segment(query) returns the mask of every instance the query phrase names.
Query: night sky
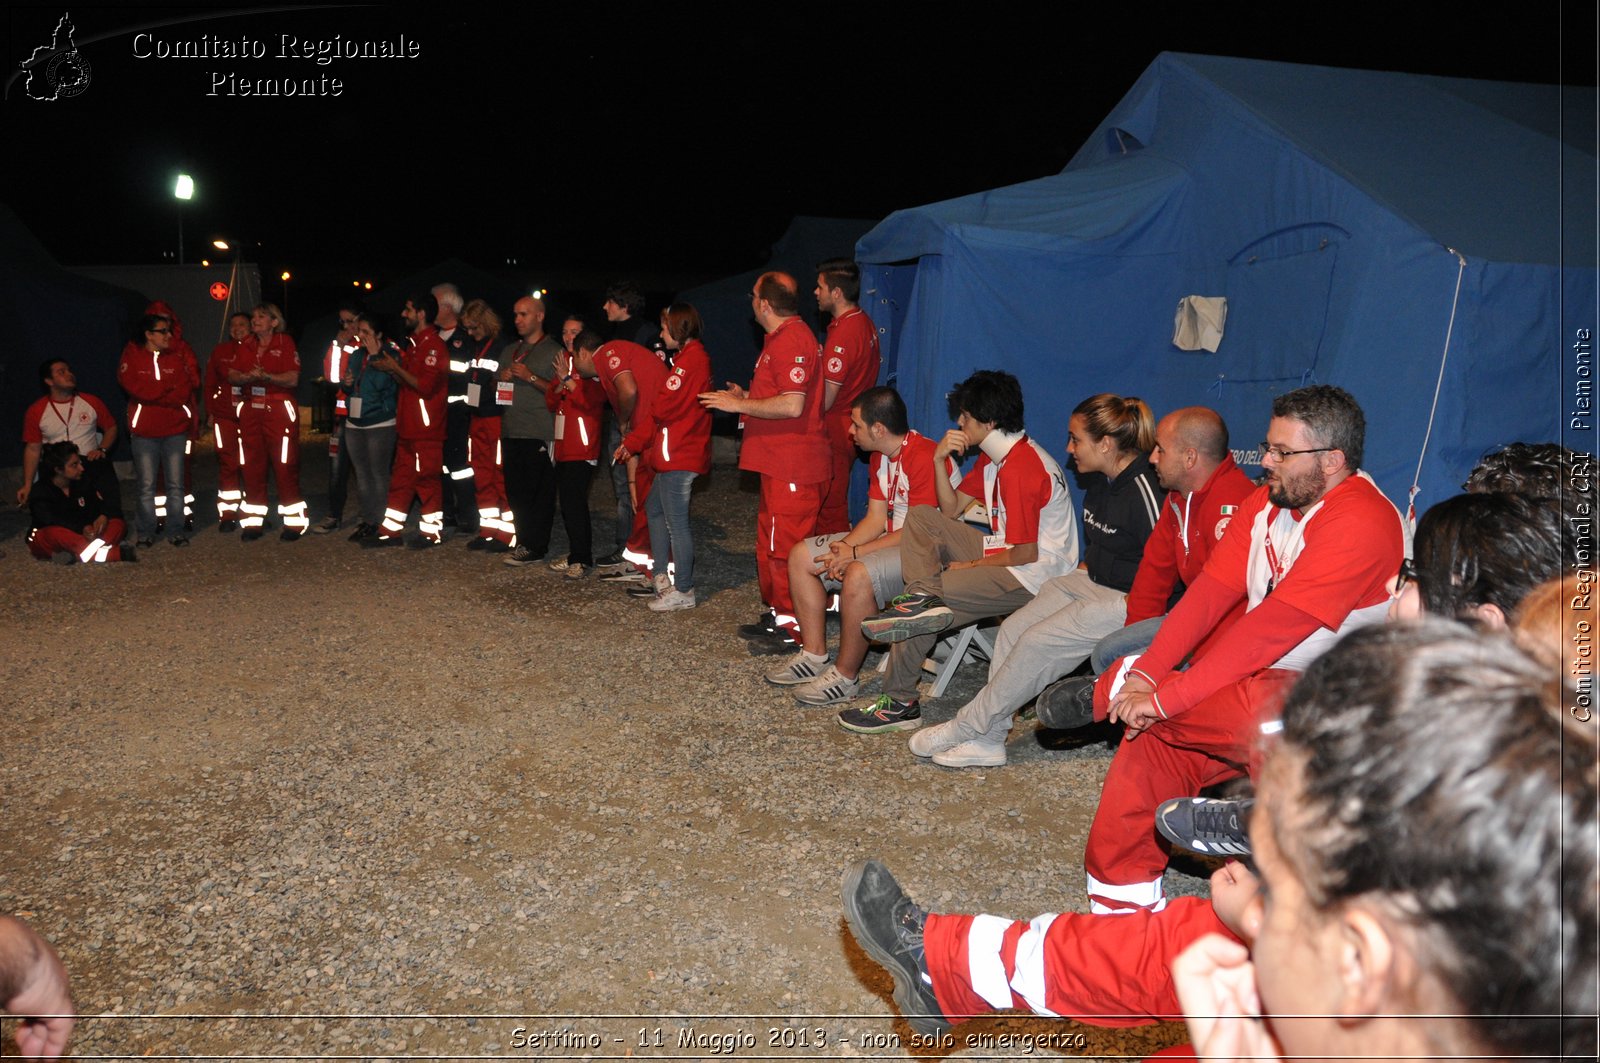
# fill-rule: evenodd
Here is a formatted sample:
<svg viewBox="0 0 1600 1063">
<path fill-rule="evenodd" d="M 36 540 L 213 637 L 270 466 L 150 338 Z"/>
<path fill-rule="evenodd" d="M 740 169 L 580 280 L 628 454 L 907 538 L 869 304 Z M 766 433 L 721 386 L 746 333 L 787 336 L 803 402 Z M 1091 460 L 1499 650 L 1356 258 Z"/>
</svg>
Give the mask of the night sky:
<svg viewBox="0 0 1600 1063">
<path fill-rule="evenodd" d="M 6 82 L 3 199 L 61 263 L 72 265 L 173 261 L 178 215 L 170 184 L 180 169 L 193 174 L 201 190 L 183 216 L 189 261 L 203 257 L 214 234 L 245 240 L 268 277 L 287 267 L 312 287 L 396 276 L 453 255 L 487 270 L 582 271 L 709 278 L 759 264 L 795 213 L 877 219 L 890 211 L 1057 172 L 1159 51 L 1172 50 L 1508 80 L 1594 84 L 1593 7 L 1542 2 L 1497 6 L 1493 22 L 1470 18 L 1459 7 L 1290 5 L 1110 5 L 1089 24 L 1086 5 L 766 5 L 733 19 L 667 3 L 650 7 L 518 5 L 512 15 L 469 4 L 301 8 L 10 7 L 5 54 L 14 72 L 69 10 L 91 79 L 81 94 L 47 103 L 28 98 L 20 76 Z M 332 41 L 415 42 L 417 58 L 278 58 L 285 41 Z M 218 77 L 343 82 L 342 95 L 234 96 Z M 266 59 L 160 57 L 161 47 L 260 44 Z"/>
</svg>

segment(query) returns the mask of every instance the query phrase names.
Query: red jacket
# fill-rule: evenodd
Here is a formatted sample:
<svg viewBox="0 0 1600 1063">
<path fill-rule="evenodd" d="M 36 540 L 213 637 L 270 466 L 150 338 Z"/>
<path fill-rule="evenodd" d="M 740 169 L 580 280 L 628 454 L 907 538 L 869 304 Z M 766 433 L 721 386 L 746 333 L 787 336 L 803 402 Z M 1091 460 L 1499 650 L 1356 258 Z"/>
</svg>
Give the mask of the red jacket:
<svg viewBox="0 0 1600 1063">
<path fill-rule="evenodd" d="M 401 361 L 402 368 L 417 380 L 415 389 L 401 381 L 397 412 L 397 437 L 408 440 L 444 440 L 446 436 L 446 422 L 448 354 L 435 329 L 429 324 L 412 335 Z"/>
<path fill-rule="evenodd" d="M 629 341 L 617 340 L 603 345 L 595 354 L 595 366 L 599 381 L 620 422 L 621 416 L 616 378 L 625 373 L 631 374 L 637 392 L 631 418 L 628 424 L 623 426 L 627 433 L 621 444 L 634 454 L 646 453 L 655 428 L 653 406 L 668 372 L 664 362 L 651 350 Z"/>
<path fill-rule="evenodd" d="M 244 341 L 227 340 L 217 346 L 208 360 L 205 371 L 205 394 L 207 406 L 213 418 L 229 422 L 236 422 L 238 418 L 237 407 L 242 400 L 242 387 L 229 383 L 228 372 L 236 367 L 244 356 Z"/>
<path fill-rule="evenodd" d="M 690 471 L 702 475 L 709 473 L 711 466 L 711 412 L 699 403 L 697 395 L 710 389 L 711 368 L 706 348 L 697 340 L 691 340 L 675 355 L 673 367 L 661 384 L 653 404 L 655 430 L 647 456 L 651 468 L 658 472 L 671 471 Z"/>
<path fill-rule="evenodd" d="M 197 375 L 179 350 L 170 349 L 159 354 L 141 346 L 124 350 L 118 372 L 119 383 L 130 397 L 128 412 L 130 434 L 150 438 L 160 438 L 185 433 L 189 430 L 194 414 L 188 404 L 199 383 Z"/>
<path fill-rule="evenodd" d="M 557 462 L 584 461 L 594 462 L 600 458 L 601 434 L 601 416 L 606 400 L 604 390 L 598 380 L 585 378 L 571 372 L 571 355 L 562 354 L 559 364 L 566 369 L 564 375 L 557 377 L 545 391 L 546 406 L 556 417 L 556 429 L 553 444 L 553 459 Z M 570 391 L 561 386 L 568 381 L 574 382 Z"/>
</svg>

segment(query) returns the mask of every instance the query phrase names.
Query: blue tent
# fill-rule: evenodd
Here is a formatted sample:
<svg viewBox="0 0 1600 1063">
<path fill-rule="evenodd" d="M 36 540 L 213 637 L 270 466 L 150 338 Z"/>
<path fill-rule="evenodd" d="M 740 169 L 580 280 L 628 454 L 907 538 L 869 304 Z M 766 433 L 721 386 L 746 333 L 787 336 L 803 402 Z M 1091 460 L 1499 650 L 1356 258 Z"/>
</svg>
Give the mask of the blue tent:
<svg viewBox="0 0 1600 1063">
<path fill-rule="evenodd" d="M 1593 418 L 1580 433 L 1572 404 L 1588 391 L 1593 356 L 1575 347 L 1596 323 L 1594 101 L 1577 90 L 1165 53 L 1156 59 L 1060 174 L 890 215 L 856 245 L 869 291 L 862 300 L 884 333 L 885 373 L 906 396 L 915 426 L 934 435 L 947 423 L 943 395 L 974 368 L 1005 368 L 1023 381 L 1030 431 L 1056 453 L 1064 451 L 1067 414 L 1082 399 L 1101 390 L 1140 395 L 1159 415 L 1180 405 L 1209 404 L 1228 419 L 1236 458 L 1254 474 L 1273 396 L 1312 382 L 1344 386 L 1363 404 L 1368 420 L 1365 466 L 1402 510 L 1421 461 L 1417 510 L 1454 492 L 1483 450 L 1510 441 L 1559 439 L 1593 450 Z M 1180 300 L 1192 295 L 1227 298 L 1226 326 L 1215 353 L 1174 346 L 1174 315 Z"/>
</svg>

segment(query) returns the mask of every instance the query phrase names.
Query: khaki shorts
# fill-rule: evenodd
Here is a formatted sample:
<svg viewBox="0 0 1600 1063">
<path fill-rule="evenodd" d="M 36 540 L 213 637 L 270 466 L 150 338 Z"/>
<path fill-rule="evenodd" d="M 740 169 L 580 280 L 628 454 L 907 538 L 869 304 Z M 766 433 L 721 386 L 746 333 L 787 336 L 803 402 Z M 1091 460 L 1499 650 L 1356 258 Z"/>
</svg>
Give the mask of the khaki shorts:
<svg viewBox="0 0 1600 1063">
<path fill-rule="evenodd" d="M 868 574 L 876 601 L 881 605 L 904 591 L 898 547 L 878 550 L 860 558 L 855 563 L 862 565 Z M 842 532 L 827 535 L 815 536 L 803 540 L 812 557 L 828 552 L 828 548 L 832 543 L 844 538 L 847 533 Z M 827 590 L 834 592 L 841 590 L 841 582 L 823 576 L 822 581 Z M 820 574 L 820 567 L 814 567 L 812 572 Z"/>
</svg>

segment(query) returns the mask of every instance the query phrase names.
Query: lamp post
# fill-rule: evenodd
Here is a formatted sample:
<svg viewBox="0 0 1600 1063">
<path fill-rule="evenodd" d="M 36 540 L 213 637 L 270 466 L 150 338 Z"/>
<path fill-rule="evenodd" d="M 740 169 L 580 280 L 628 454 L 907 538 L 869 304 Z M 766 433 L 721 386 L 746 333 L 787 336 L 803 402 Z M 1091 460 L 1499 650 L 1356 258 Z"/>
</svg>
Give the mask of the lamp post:
<svg viewBox="0 0 1600 1063">
<path fill-rule="evenodd" d="M 183 227 L 182 216 L 183 203 L 193 198 L 195 191 L 195 184 L 191 175 L 179 173 L 174 186 L 174 197 L 179 201 L 178 210 L 178 265 L 184 265 Z"/>
</svg>

